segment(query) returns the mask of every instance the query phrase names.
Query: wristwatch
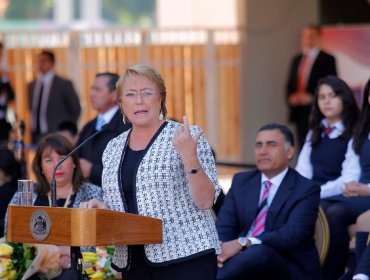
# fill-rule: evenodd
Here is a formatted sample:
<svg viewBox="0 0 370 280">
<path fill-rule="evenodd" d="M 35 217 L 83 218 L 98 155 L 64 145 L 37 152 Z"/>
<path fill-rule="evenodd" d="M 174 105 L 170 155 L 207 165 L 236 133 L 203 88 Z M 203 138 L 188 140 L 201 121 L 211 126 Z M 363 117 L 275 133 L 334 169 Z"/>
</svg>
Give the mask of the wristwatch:
<svg viewBox="0 0 370 280">
<path fill-rule="evenodd" d="M 199 166 L 199 167 L 186 170 L 184 171 L 188 174 L 196 174 L 201 170 L 201 166 Z"/>
<path fill-rule="evenodd" d="M 238 242 L 243 248 L 245 247 L 249 247 L 249 243 L 248 245 L 249 240 L 248 238 L 244 236 L 245 237 L 240 237 L 238 238 Z"/>
</svg>

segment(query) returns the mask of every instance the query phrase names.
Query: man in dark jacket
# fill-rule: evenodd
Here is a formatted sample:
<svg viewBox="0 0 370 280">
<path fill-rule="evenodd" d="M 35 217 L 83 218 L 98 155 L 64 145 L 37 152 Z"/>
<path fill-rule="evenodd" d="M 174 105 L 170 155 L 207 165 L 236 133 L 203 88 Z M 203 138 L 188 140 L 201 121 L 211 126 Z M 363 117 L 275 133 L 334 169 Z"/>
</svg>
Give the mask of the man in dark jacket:
<svg viewBox="0 0 370 280">
<path fill-rule="evenodd" d="M 257 170 L 239 173 L 234 176 L 232 184 L 216 221 L 216 225 L 221 243 L 221 252 L 218 256 L 218 269 L 217 280 L 258 279 L 303 280 L 322 279 L 320 264 L 313 237 L 318 210 L 320 195 L 320 187 L 289 167 L 289 162 L 294 154 L 294 148 L 293 135 L 286 126 L 275 124 L 269 124 L 261 128 L 257 135 L 255 145 L 255 157 Z"/>
<path fill-rule="evenodd" d="M 329 75 L 337 75 L 335 58 L 329 54 L 320 49 L 320 42 L 321 30 L 319 26 L 311 25 L 304 28 L 301 33 L 301 53 L 295 56 L 291 64 L 287 86 L 287 98 L 289 109 L 289 121 L 290 121 L 296 124 L 298 143 L 301 148 L 303 144 L 308 131 L 309 119 L 313 97 L 317 86 L 318 80 Z"/>
<path fill-rule="evenodd" d="M 81 110 L 80 100 L 74 88 L 72 81 L 64 78 L 56 74 L 55 69 L 55 56 L 53 52 L 49 50 L 43 50 L 37 55 L 36 65 L 38 77 L 31 82 L 28 87 L 29 97 L 29 108 L 31 112 L 31 120 L 32 142 L 33 144 L 37 144 L 40 139 L 48 133 L 57 131 L 60 124 L 66 121 L 71 121 L 77 124 Z"/>
<path fill-rule="evenodd" d="M 97 74 L 91 88 L 90 96 L 92 108 L 98 112 L 98 116 L 86 124 L 81 131 L 77 145 L 81 143 L 97 131 L 105 124 L 107 124 L 103 132 L 99 134 L 88 142 L 79 150 L 80 162 L 85 177 L 91 182 L 97 185 L 101 186 L 102 164 L 102 154 L 108 142 L 113 138 L 117 136 L 130 127 L 131 126 L 123 123 L 123 117 L 117 104 L 115 85 L 119 77 L 117 74 L 107 72 Z"/>
</svg>

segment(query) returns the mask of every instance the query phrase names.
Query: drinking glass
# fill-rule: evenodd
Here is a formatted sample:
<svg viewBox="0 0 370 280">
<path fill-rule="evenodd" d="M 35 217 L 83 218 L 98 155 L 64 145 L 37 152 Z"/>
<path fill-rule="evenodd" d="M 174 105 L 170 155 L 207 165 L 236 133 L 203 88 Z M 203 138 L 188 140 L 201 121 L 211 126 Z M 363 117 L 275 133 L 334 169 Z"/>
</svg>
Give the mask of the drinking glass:
<svg viewBox="0 0 370 280">
<path fill-rule="evenodd" d="M 18 180 L 18 189 L 17 193 L 18 197 L 18 205 L 23 206 L 32 206 L 33 204 L 33 181 L 31 180 L 25 179 L 27 180 Z"/>
</svg>

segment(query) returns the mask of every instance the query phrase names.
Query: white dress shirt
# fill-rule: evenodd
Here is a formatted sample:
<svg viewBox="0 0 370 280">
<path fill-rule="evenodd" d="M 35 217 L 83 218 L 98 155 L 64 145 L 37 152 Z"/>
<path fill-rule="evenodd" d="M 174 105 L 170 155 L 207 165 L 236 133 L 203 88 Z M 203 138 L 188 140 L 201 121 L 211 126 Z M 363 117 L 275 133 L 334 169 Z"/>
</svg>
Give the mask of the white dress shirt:
<svg viewBox="0 0 370 280">
<path fill-rule="evenodd" d="M 100 115 L 103 119 L 105 123 L 105 124 L 109 123 L 119 108 L 118 105 L 116 105 L 107 111 L 103 113 L 101 113 L 97 116 L 99 117 Z"/>
<path fill-rule="evenodd" d="M 266 175 L 262 173 L 261 179 L 260 198 L 259 200 L 260 202 L 263 195 L 264 188 L 262 187 L 264 182 L 266 181 L 270 181 L 271 185 L 269 189 L 269 193 L 267 199 L 267 205 L 270 206 L 276 194 L 281 183 L 285 176 L 288 171 L 288 167 L 286 169 L 274 177 L 270 179 L 266 177 Z M 261 244 L 262 242 L 261 240 L 255 237 L 250 237 L 248 238 L 253 245 L 257 244 Z M 250 236 L 252 227 L 251 228 L 246 236 Z"/>
<path fill-rule="evenodd" d="M 47 109 L 48 100 L 49 100 L 50 91 L 55 72 L 52 70 L 42 75 L 40 75 L 37 79 L 35 84 L 33 97 L 32 104 L 32 128 L 33 132 L 36 128 L 37 115 L 37 109 L 39 98 L 40 93 L 41 85 L 43 85 L 43 93 L 41 102 L 40 115 L 40 129 L 41 133 L 48 133 L 48 127 L 46 119 Z"/>
<path fill-rule="evenodd" d="M 353 140 L 351 140 L 348 146 L 345 161 L 346 162 L 342 165 L 346 167 L 345 168 L 342 172 L 343 180 L 345 183 L 352 181 L 354 181 L 358 182 L 360 178 L 361 174 L 361 170 L 360 159 L 359 155 L 355 153 L 353 146 Z M 369 132 L 368 139 L 369 141 L 370 139 L 370 134 Z M 370 192 L 370 184 L 368 184 L 369 190 Z"/>
</svg>

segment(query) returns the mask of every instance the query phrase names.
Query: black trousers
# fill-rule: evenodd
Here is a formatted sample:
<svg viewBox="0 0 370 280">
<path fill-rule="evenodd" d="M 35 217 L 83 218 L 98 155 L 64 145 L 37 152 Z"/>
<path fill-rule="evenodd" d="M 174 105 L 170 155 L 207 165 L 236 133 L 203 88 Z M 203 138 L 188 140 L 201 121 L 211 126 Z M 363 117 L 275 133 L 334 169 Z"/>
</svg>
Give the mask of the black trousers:
<svg viewBox="0 0 370 280">
<path fill-rule="evenodd" d="M 185 261 L 168 265 L 169 266 L 152 266 L 145 261 L 144 246 L 130 246 L 130 249 L 132 258 L 129 271 L 123 273 L 123 280 L 130 280 L 172 280 L 174 279 L 179 280 L 212 280 L 216 279 L 217 263 L 217 258 L 215 253 L 211 253 L 204 255 Z"/>
<path fill-rule="evenodd" d="M 246 280 L 244 279 L 253 280 L 271 279 L 278 280 L 290 280 L 291 278 L 288 263 L 274 250 L 270 247 L 263 244 L 253 245 L 246 249 L 241 251 L 237 254 L 225 262 L 222 268 L 218 269 L 217 280 Z"/>
</svg>

